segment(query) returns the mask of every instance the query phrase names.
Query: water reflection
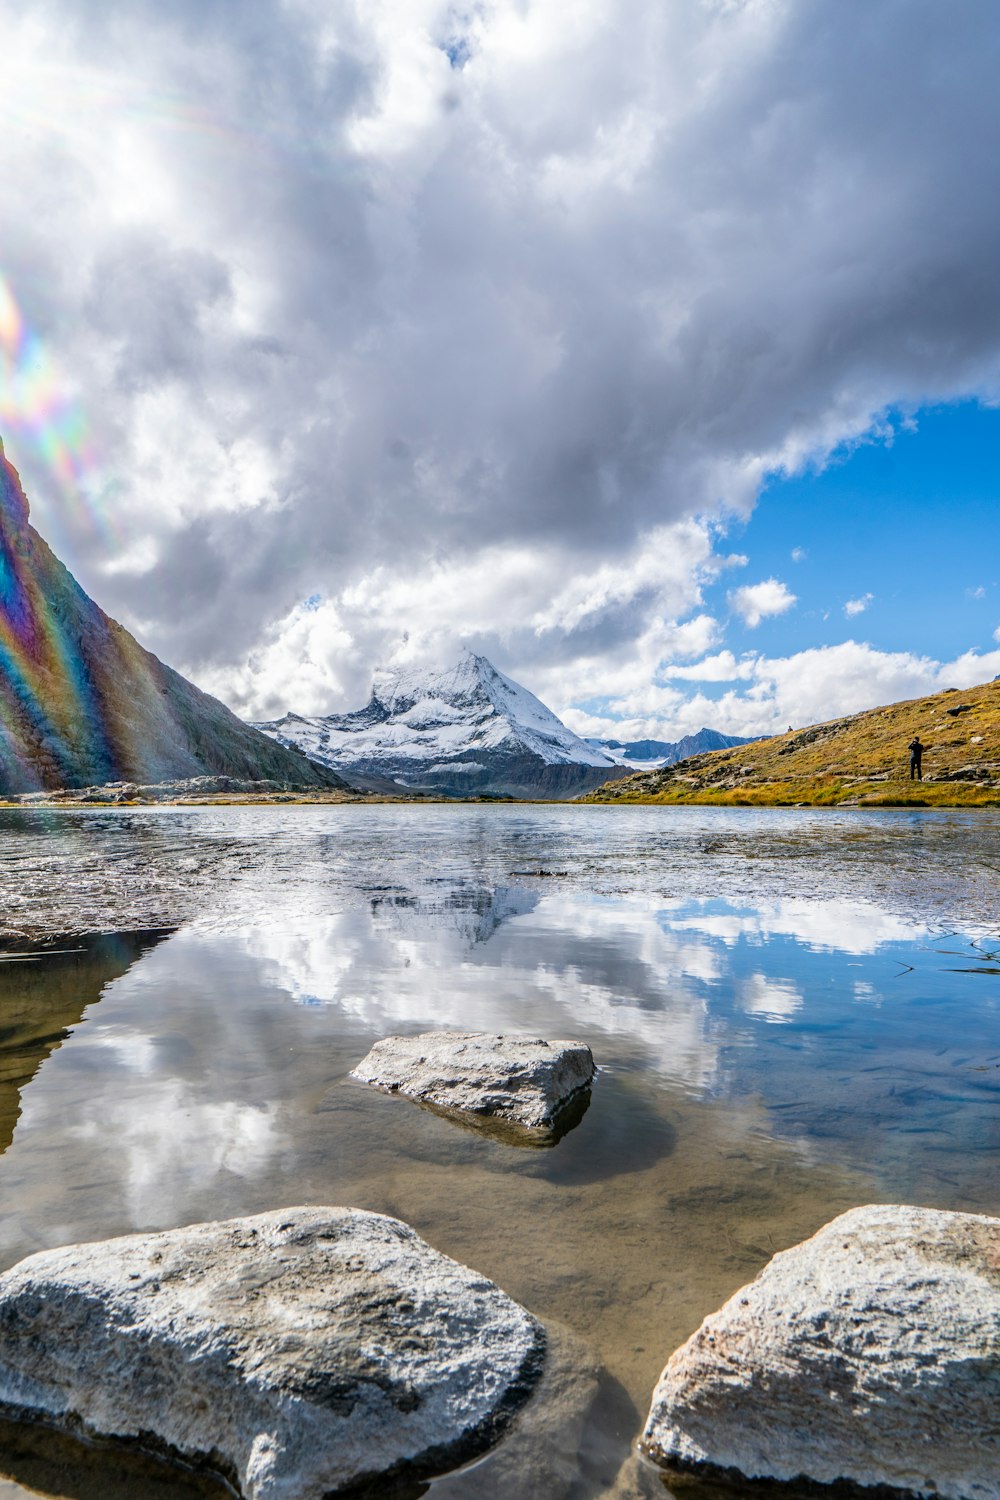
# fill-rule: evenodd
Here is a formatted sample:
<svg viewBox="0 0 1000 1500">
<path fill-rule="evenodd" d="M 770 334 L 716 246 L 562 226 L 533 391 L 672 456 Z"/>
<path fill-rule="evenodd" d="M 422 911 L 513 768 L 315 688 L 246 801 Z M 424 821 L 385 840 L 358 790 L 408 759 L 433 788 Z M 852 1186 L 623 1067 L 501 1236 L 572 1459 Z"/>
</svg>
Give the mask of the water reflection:
<svg viewBox="0 0 1000 1500">
<path fill-rule="evenodd" d="M 442 1499 L 656 1494 L 659 1482 L 627 1455 L 663 1360 L 702 1318 L 775 1252 L 857 1202 L 897 1200 L 996 1213 L 1000 1203 L 1000 997 L 989 949 L 879 897 L 889 877 L 872 875 L 866 900 L 818 878 L 815 893 L 728 890 L 711 898 L 671 880 L 633 842 L 589 876 L 594 847 L 571 844 L 563 812 L 538 814 L 534 849 L 523 818 L 462 824 L 471 841 L 458 852 L 431 817 L 419 842 L 410 823 L 363 842 L 312 833 L 297 867 L 282 825 L 186 927 L 153 947 L 138 937 L 120 960 L 88 959 L 72 982 L 54 965 L 24 987 L 9 969 L 7 1080 L 22 1117 L 0 1164 L 0 1258 L 6 1264 L 41 1246 L 303 1203 L 346 1203 L 400 1215 L 440 1249 L 485 1272 L 550 1323 L 577 1353 L 552 1370 L 547 1405 L 475 1473 L 439 1482 Z M 551 1151 L 525 1152 L 352 1081 L 347 1074 L 381 1034 L 447 1027 L 577 1037 L 590 1043 L 601 1069 L 585 1116 Z M 809 861 L 809 839 L 790 828 L 768 847 L 772 867 Z M 878 828 L 863 835 L 881 853 L 898 848 Z M 729 830 L 716 860 L 745 835 Z M 566 878 L 514 872 L 567 869 Z"/>
<path fill-rule="evenodd" d="M 125 973 L 140 955 L 167 935 L 163 930 L 116 935 L 92 935 L 71 939 L 68 946 L 0 948 L 0 1154 L 10 1145 L 21 1110 L 21 1094 L 50 1053 L 63 1043 L 108 982 Z"/>
</svg>

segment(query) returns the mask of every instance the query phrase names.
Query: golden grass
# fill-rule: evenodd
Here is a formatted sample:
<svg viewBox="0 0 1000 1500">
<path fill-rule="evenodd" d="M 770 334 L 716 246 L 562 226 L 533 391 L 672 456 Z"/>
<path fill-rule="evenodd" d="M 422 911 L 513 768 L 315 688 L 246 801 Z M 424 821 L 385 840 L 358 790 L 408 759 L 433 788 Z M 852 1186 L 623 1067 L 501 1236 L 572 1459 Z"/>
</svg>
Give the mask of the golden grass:
<svg viewBox="0 0 1000 1500">
<path fill-rule="evenodd" d="M 953 690 L 877 708 L 740 747 L 698 756 L 658 772 L 643 772 L 605 785 L 581 800 L 592 802 L 688 804 L 742 806 L 885 806 L 1000 807 L 1000 680 L 959 692 Z M 907 744 L 917 734 L 925 746 L 922 782 L 909 780 Z"/>
</svg>

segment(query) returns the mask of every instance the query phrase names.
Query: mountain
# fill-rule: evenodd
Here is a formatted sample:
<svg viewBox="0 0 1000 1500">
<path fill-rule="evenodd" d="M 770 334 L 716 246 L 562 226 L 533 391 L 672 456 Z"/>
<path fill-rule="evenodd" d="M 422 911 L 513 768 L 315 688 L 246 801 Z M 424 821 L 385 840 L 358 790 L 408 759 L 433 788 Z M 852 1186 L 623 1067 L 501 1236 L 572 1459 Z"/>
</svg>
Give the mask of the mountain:
<svg viewBox="0 0 1000 1500">
<path fill-rule="evenodd" d="M 686 736 L 675 743 L 651 739 L 623 742 L 612 739 L 588 739 L 588 743 L 604 750 L 620 765 L 643 769 L 656 769 L 665 765 L 671 765 L 688 757 L 716 750 L 729 748 L 753 742 L 750 737 L 728 736 L 712 729 L 703 728 L 695 734 Z"/>
<path fill-rule="evenodd" d="M 972 805 L 1000 806 L 1000 680 L 960 691 L 954 689 L 877 708 L 725 750 L 695 756 L 672 765 L 608 783 L 587 798 L 596 801 L 777 805 Z M 910 781 L 908 744 L 917 735 L 925 747 L 922 781 Z"/>
<path fill-rule="evenodd" d="M 0 441 L 0 795 L 122 781 L 149 783 L 214 774 L 253 780 L 269 779 L 304 788 L 343 788 L 344 783 L 325 768 L 311 765 L 303 755 L 276 745 L 145 650 L 91 600 L 29 523 L 29 507 L 16 471 L 6 458 Z"/>
<path fill-rule="evenodd" d="M 296 746 L 316 760 L 335 769 L 356 785 L 384 789 L 388 783 L 437 795 L 506 795 L 529 798 L 568 798 L 601 784 L 618 769 L 609 755 L 577 737 L 531 693 L 499 672 L 485 657 L 467 652 L 456 666 L 443 670 L 409 668 L 377 672 L 367 707 L 347 714 L 309 718 L 290 713 L 280 719 L 255 726 L 284 745 Z"/>
</svg>

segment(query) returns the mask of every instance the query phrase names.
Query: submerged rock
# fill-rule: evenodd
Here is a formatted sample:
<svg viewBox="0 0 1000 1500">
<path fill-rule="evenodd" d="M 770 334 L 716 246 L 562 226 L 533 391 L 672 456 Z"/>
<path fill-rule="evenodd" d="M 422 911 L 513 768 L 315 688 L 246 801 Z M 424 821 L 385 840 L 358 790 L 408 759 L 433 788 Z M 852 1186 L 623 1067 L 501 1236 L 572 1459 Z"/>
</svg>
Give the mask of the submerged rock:
<svg viewBox="0 0 1000 1500">
<path fill-rule="evenodd" d="M 414 1036 L 392 1036 L 377 1042 L 351 1075 L 355 1078 L 448 1110 L 500 1118 L 531 1129 L 550 1129 L 570 1101 L 591 1084 L 596 1071 L 590 1047 L 579 1042 L 463 1032 L 429 1032 Z"/>
<path fill-rule="evenodd" d="M 0 1278 L 0 1403 L 7 1413 L 40 1418 L 67 1430 L 133 1441 L 221 1473 L 249 1500 L 319 1500 L 365 1484 L 431 1477 L 489 1448 L 531 1391 L 543 1366 L 544 1334 L 537 1321 L 491 1282 L 430 1248 L 405 1223 L 355 1209 L 297 1208 L 248 1218 L 53 1250 L 30 1257 Z"/>
<path fill-rule="evenodd" d="M 743 1477 L 887 1487 L 907 1495 L 950 1497 L 954 1500 L 996 1500 L 1000 1495 L 1000 1219 L 909 1207 L 871 1206 L 844 1213 L 807 1241 L 775 1256 L 756 1280 L 740 1290 L 671 1357 L 657 1386 L 643 1439 L 646 1451 L 667 1468 L 736 1471 Z"/>
</svg>

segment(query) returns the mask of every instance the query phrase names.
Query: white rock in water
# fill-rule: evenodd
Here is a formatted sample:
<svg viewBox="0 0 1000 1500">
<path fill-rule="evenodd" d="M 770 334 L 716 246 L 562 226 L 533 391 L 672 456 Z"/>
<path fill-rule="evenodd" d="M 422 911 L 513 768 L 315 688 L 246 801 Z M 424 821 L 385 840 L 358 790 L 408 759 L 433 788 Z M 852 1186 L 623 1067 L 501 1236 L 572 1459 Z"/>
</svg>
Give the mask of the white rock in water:
<svg viewBox="0 0 1000 1500">
<path fill-rule="evenodd" d="M 351 1075 L 357 1079 L 445 1108 L 505 1119 L 530 1128 L 548 1128 L 570 1098 L 590 1084 L 596 1071 L 590 1047 L 574 1041 L 547 1041 L 525 1037 L 457 1032 L 429 1032 L 414 1036 L 392 1036 L 377 1042 Z"/>
<path fill-rule="evenodd" d="M 1000 1495 L 1000 1219 L 910 1207 L 868 1206 L 842 1214 L 805 1242 L 775 1256 L 756 1280 L 740 1290 L 669 1359 L 657 1387 L 642 1441 L 647 1453 L 667 1467 L 735 1470 L 747 1478 L 843 1480 L 865 1487 L 884 1485 L 906 1494 L 969 1500 L 997 1500 Z"/>
<path fill-rule="evenodd" d="M 427 1246 L 409 1226 L 386 1216 L 344 1208 L 295 1208 L 258 1216 L 34 1254 L 0 1278 L 0 1401 L 5 1409 L 94 1435 L 130 1438 L 224 1473 L 249 1500 L 319 1500 L 367 1478 L 439 1474 L 489 1448 L 537 1381 L 543 1364 L 544 1334 L 536 1320 L 492 1283 Z"/>
</svg>

